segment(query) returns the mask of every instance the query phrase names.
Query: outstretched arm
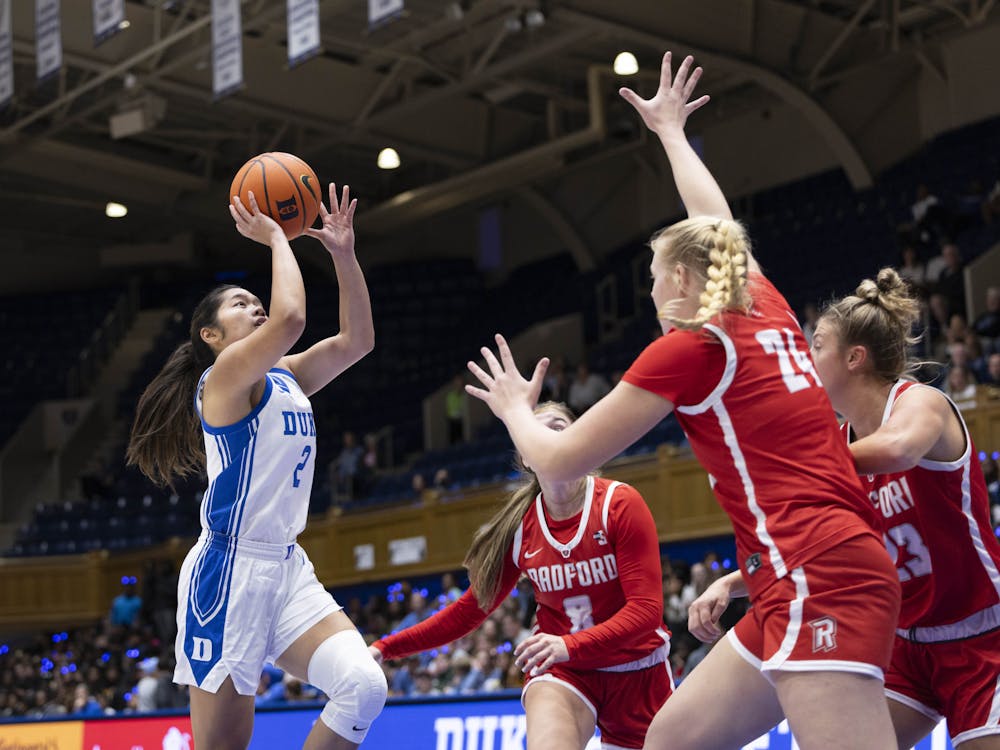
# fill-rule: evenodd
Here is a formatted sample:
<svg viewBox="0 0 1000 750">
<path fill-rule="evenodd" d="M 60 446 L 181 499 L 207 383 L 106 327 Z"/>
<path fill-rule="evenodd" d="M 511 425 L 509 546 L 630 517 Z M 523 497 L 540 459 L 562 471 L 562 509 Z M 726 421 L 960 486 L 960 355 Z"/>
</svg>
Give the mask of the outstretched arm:
<svg viewBox="0 0 1000 750">
<path fill-rule="evenodd" d="M 330 197 L 330 211 L 320 202 L 320 212 L 323 228 L 306 230 L 309 236 L 319 239 L 330 254 L 335 266 L 340 298 L 340 332 L 323 340 L 301 353 L 285 357 L 279 365 L 291 370 L 306 396 L 315 393 L 372 350 L 374 346 L 374 330 L 370 298 L 365 278 L 356 258 L 353 220 L 357 199 L 350 199 L 349 186 L 344 185 L 341 200 L 337 201 L 336 186 L 332 182 L 329 187 Z"/>
<path fill-rule="evenodd" d="M 732 220 L 732 214 L 723 192 L 712 175 L 691 146 L 684 131 L 687 117 L 710 101 L 706 94 L 690 102 L 692 95 L 703 70 L 699 67 L 691 71 L 693 60 L 691 56 L 686 57 L 673 77 L 671 67 L 671 52 L 667 51 L 663 58 L 658 92 L 650 100 L 644 100 L 629 88 L 622 87 L 619 92 L 637 111 L 648 128 L 657 134 L 668 157 L 678 190 L 690 217 L 705 215 Z"/>
</svg>

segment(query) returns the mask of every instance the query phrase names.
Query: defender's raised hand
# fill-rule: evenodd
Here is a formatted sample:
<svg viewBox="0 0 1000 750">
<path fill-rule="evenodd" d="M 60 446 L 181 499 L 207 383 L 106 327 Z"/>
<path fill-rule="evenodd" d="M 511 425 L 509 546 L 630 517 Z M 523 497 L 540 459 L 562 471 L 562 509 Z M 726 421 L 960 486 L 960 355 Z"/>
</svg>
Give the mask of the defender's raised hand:
<svg viewBox="0 0 1000 750">
<path fill-rule="evenodd" d="M 539 397 L 549 362 L 548 358 L 541 359 L 537 364 L 530 381 L 524 378 L 518 370 L 507 342 L 501 334 L 495 334 L 495 340 L 498 348 L 499 360 L 488 347 L 482 347 L 481 352 L 490 371 L 489 374 L 473 361 L 468 362 L 468 367 L 485 388 L 466 385 L 466 391 L 471 395 L 485 402 L 497 417 L 504 420 L 510 409 L 526 403 L 530 409 L 535 406 Z"/>
<path fill-rule="evenodd" d="M 658 91 L 650 100 L 643 99 L 631 89 L 624 87 L 619 90 L 620 95 L 634 107 L 650 130 L 660 135 L 673 129 L 683 130 L 688 116 L 708 102 L 710 98 L 707 94 L 691 102 L 690 99 L 702 74 L 702 68 L 697 67 L 692 71 L 693 57 L 687 56 L 681 64 L 675 77 L 671 73 L 671 51 L 664 54 Z"/>
</svg>

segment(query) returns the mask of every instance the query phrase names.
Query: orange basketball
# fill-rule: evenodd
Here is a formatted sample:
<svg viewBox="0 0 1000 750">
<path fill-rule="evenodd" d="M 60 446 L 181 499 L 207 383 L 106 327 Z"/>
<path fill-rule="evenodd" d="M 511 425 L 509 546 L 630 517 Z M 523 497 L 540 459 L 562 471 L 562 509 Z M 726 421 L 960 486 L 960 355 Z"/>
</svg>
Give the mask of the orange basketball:
<svg viewBox="0 0 1000 750">
<path fill-rule="evenodd" d="M 260 209 L 280 225 L 289 239 L 301 236 L 315 221 L 319 211 L 320 195 L 320 186 L 313 170 L 305 162 L 294 155 L 282 152 L 269 152 L 255 156 L 243 165 L 233 179 L 230 190 L 230 197 L 237 195 L 245 206 L 250 207 L 248 193 L 252 191 Z"/>
</svg>

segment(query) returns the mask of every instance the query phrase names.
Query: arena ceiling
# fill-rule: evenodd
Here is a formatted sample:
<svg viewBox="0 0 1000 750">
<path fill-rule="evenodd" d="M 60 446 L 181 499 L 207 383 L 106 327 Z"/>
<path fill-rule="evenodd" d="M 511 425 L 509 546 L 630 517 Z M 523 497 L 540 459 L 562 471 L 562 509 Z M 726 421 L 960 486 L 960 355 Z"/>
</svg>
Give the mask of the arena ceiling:
<svg viewBox="0 0 1000 750">
<path fill-rule="evenodd" d="M 403 16 L 370 30 L 365 0 L 320 0 L 322 54 L 291 70 L 287 64 L 284 0 L 243 0 L 245 88 L 226 99 L 211 100 L 210 0 L 134 0 L 125 4 L 130 28 L 94 48 L 90 0 L 62 0 L 63 71 L 56 81 L 36 84 L 33 12 L 28 3 L 14 2 L 15 100 L 0 116 L 0 198 L 4 206 L 4 230 L 56 234 L 68 239 L 114 234 L 95 209 L 114 197 L 128 200 L 147 237 L 165 237 L 180 226 L 217 224 L 232 173 L 252 154 L 268 150 L 290 150 L 309 160 L 321 176 L 348 182 L 371 202 L 363 217 L 366 232 L 391 233 L 427 216 L 529 185 L 614 146 L 618 135 L 635 133 L 636 119 L 614 93 L 621 81 L 610 72 L 610 62 L 623 48 L 635 52 L 643 71 L 656 71 L 662 50 L 693 54 L 708 69 L 700 88 L 713 94 L 716 113 L 730 113 L 778 99 L 796 108 L 823 137 L 856 187 L 870 184 L 871 172 L 849 127 L 841 87 L 901 56 L 940 73 L 934 50 L 943 39 L 1000 20 L 996 0 L 456 0 L 406 0 Z M 159 112 L 146 130 L 126 138 L 111 138 L 109 117 L 140 105 Z M 388 144 L 398 149 L 404 165 L 391 173 L 376 169 L 376 153 Z M 653 73 L 643 73 L 632 84 L 647 92 L 655 85 Z M 545 195 L 534 192 L 544 212 Z"/>
</svg>

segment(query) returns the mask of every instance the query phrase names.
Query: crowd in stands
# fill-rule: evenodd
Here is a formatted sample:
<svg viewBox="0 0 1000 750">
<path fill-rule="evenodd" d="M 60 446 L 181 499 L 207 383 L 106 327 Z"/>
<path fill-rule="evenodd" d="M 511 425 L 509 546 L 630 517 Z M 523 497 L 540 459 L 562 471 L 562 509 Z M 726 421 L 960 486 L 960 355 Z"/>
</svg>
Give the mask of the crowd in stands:
<svg viewBox="0 0 1000 750">
<path fill-rule="evenodd" d="M 65 632 L 48 633 L 0 645 L 0 716 L 41 718 L 71 714 L 94 715 L 142 712 L 183 707 L 188 703 L 187 688 L 172 684 L 175 597 L 176 575 L 170 562 L 156 561 L 148 566 L 139 582 L 135 577 L 122 578 L 122 592 L 114 599 L 107 616 L 99 623 Z M 531 585 L 525 578 L 475 632 L 440 649 L 384 664 L 392 696 L 466 695 L 521 688 L 524 679 L 513 661 L 513 648 L 531 633 L 535 606 Z M 388 633 L 418 624 L 463 594 L 453 573 L 445 573 L 434 593 L 401 580 L 363 599 L 351 595 L 343 605 L 369 644 Z M 687 607 L 711 582 L 731 569 L 731 561 L 710 553 L 694 564 L 663 558 L 664 623 L 671 631 L 671 661 L 675 679 L 682 679 L 709 650 L 687 633 Z M 259 707 L 320 699 L 319 691 L 270 665 L 261 675 L 256 701 Z M 725 615 L 730 626 L 746 609 L 738 600 Z"/>
</svg>

